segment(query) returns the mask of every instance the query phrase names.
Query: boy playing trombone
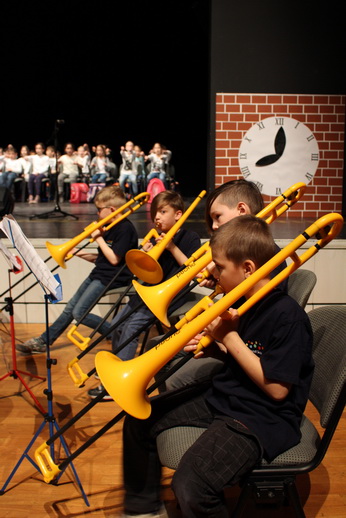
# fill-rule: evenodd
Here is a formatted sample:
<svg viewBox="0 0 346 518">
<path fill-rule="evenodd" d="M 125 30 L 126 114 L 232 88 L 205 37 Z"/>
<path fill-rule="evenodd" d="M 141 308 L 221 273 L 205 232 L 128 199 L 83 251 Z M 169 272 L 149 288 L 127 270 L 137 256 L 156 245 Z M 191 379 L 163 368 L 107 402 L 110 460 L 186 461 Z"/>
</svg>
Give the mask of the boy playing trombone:
<svg viewBox="0 0 346 518">
<path fill-rule="evenodd" d="M 311 326 L 304 310 L 282 290 L 276 288 L 256 303 L 240 319 L 236 310 L 231 309 L 201 330 L 201 334 L 208 333 L 214 340 L 212 347 L 222 351 L 224 362 L 222 370 L 214 376 L 211 387 L 196 385 L 165 393 L 152 401 L 152 414 L 147 420 L 140 420 L 130 417 L 126 418 L 123 431 L 124 453 L 125 517 L 133 516 L 165 518 L 167 514 L 160 500 L 160 465 L 156 445 L 156 437 L 161 431 L 177 426 L 193 426 L 206 429 L 184 455 L 173 477 L 172 486 L 184 517 L 189 518 L 217 517 L 224 518 L 228 516 L 223 496 L 225 486 L 234 485 L 264 457 L 268 461 L 300 441 L 300 421 L 306 404 L 313 371 Z M 268 226 L 264 221 L 249 215 L 226 222 L 212 235 L 210 243 L 218 282 L 226 293 L 234 289 L 276 254 L 277 250 Z M 269 282 L 269 276 L 262 278 L 251 286 L 244 298 L 249 299 L 263 286 Z M 199 335 L 186 346 L 187 351 L 195 350 Z"/>
<path fill-rule="evenodd" d="M 127 251 L 137 246 L 138 242 L 137 232 L 127 217 L 104 233 L 101 228 L 93 232 L 91 236 L 98 245 L 98 253 L 91 253 L 85 250 L 76 253 L 75 255 L 96 265 L 66 305 L 62 313 L 49 328 L 49 346 L 66 330 L 74 319 L 78 321 L 84 314 L 96 301 L 118 271 L 120 272 L 113 284 L 109 286 L 109 289 L 125 286 L 129 283 L 132 276 L 128 268 L 123 268 L 125 255 Z M 118 186 L 110 186 L 98 191 L 94 201 L 100 221 L 111 213 L 114 212 L 127 202 L 124 193 Z M 22 353 L 31 354 L 46 352 L 47 333 L 43 332 L 39 337 L 32 338 L 22 344 L 17 344 L 16 349 Z M 83 324 L 93 329 L 97 327 L 102 320 L 99 316 L 89 313 L 83 320 Z M 99 333 L 107 333 L 109 323 L 103 323 L 99 329 Z M 115 218 L 120 217 L 120 212 Z M 74 253 L 76 249 L 69 251 Z"/>
</svg>

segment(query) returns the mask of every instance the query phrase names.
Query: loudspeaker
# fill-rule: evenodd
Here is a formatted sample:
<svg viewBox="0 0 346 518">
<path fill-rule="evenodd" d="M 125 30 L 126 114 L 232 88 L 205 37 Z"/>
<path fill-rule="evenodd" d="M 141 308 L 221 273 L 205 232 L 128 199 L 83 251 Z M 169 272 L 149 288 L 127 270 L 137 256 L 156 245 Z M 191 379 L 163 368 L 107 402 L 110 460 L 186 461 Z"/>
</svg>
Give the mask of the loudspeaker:
<svg viewBox="0 0 346 518">
<path fill-rule="evenodd" d="M 14 200 L 11 192 L 8 188 L 0 186 L 0 215 L 1 219 L 4 216 L 12 213 L 14 208 Z"/>
</svg>

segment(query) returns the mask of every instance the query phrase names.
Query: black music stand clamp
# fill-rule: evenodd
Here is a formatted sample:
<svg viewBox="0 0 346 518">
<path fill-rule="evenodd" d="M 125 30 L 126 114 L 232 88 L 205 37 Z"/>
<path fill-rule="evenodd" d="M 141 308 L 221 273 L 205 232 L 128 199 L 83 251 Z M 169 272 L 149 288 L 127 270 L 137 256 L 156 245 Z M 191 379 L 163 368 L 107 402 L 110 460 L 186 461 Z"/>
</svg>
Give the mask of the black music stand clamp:
<svg viewBox="0 0 346 518">
<path fill-rule="evenodd" d="M 70 217 L 78 220 L 79 218 L 75 215 L 66 212 L 61 209 L 59 203 L 58 180 L 58 160 L 56 155 L 56 171 L 53 176 L 55 185 L 55 205 L 53 210 L 31 216 L 29 219 L 45 219 L 57 217 Z M 54 128 L 52 136 L 49 140 L 49 142 L 53 140 L 56 153 L 58 149 L 58 132 L 61 126 L 65 122 L 62 120 L 55 120 Z"/>
<path fill-rule="evenodd" d="M 25 458 L 30 462 L 39 473 L 41 473 L 40 469 L 36 462 L 30 457 L 29 452 L 37 438 L 46 425 L 48 425 L 49 431 L 49 436 L 52 437 L 55 429 L 59 433 L 59 426 L 56 421 L 53 411 L 53 397 L 51 373 L 51 366 L 57 363 L 56 359 L 52 359 L 50 355 L 49 336 L 49 324 L 48 307 L 49 295 L 45 294 L 45 314 L 47 341 L 46 346 L 46 357 L 47 379 L 47 388 L 43 391 L 47 398 L 48 410 L 44 415 L 44 419 L 38 429 L 29 443 L 3 486 L 0 490 L 0 495 L 3 495 L 9 483 Z M 86 505 L 90 507 L 89 501 L 81 483 L 75 468 L 71 462 L 71 468 Z M 67 457 L 70 457 L 70 452 L 63 436 L 60 434 L 59 439 Z M 65 470 L 61 470 L 61 474 L 51 483 L 57 484 Z M 50 450 L 50 455 L 54 460 L 54 447 L 52 443 Z"/>
<path fill-rule="evenodd" d="M 28 376 L 34 378 L 44 381 L 46 378 L 24 371 L 17 369 L 17 361 L 15 345 L 15 334 L 14 317 L 13 302 L 12 293 L 11 278 L 11 274 L 14 270 L 9 268 L 8 272 L 9 286 L 9 297 L 5 298 L 6 305 L 4 306 L 3 310 L 9 313 L 10 323 L 11 350 L 12 360 L 12 368 L 4 375 L 0 378 L 0 382 L 1 381 L 11 376 L 14 379 L 19 379 L 34 401 L 36 406 L 42 414 L 45 414 L 45 410 L 29 387 L 25 380 L 23 379 L 22 375 Z"/>
</svg>

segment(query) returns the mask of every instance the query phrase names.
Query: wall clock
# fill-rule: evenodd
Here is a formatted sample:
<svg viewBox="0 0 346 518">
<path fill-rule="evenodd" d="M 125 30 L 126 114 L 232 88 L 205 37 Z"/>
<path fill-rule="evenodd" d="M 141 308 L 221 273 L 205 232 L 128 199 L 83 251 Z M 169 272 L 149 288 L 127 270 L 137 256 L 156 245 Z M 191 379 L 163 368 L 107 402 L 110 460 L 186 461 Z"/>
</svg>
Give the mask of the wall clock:
<svg viewBox="0 0 346 518">
<path fill-rule="evenodd" d="M 255 124 L 245 133 L 240 146 L 238 159 L 241 172 L 245 179 L 250 180 L 257 184 L 262 194 L 277 196 L 291 186 L 298 182 L 303 182 L 307 184 L 312 180 L 319 164 L 319 149 L 317 141 L 311 130 L 304 124 L 291 117 L 267 117 Z"/>
</svg>

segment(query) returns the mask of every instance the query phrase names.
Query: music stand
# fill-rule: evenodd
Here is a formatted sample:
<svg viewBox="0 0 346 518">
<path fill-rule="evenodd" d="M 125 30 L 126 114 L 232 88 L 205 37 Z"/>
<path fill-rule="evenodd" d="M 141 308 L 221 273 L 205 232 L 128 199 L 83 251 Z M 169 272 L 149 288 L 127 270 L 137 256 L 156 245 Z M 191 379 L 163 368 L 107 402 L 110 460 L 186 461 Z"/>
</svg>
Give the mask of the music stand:
<svg viewBox="0 0 346 518">
<path fill-rule="evenodd" d="M 38 255 L 35 250 L 23 234 L 19 226 L 12 216 L 5 216 L 0 225 L 1 230 L 6 234 L 38 281 L 44 291 L 46 334 L 47 334 L 46 347 L 47 388 L 43 391 L 47 398 L 48 411 L 44 413 L 44 419 L 22 454 L 0 491 L 0 495 L 3 495 L 9 483 L 25 458 L 30 462 L 39 473 L 41 473 L 40 469 L 34 460 L 30 457 L 29 452 L 35 441 L 47 424 L 49 429 L 49 436 L 52 437 L 54 433 L 54 429 L 58 432 L 60 428 L 56 421 L 53 411 L 53 394 L 52 387 L 51 366 L 57 363 L 56 359 L 52 359 L 50 355 L 49 334 L 49 325 L 48 302 L 56 302 L 62 299 L 61 284 L 57 275 L 54 277 L 44 262 Z M 74 466 L 71 463 L 71 468 L 86 505 L 90 506 L 89 502 Z M 60 441 L 66 455 L 70 455 L 68 447 L 62 435 L 60 435 Z M 54 446 L 51 445 L 50 455 L 54 458 Z M 57 483 L 65 470 L 64 469 L 54 483 Z"/>
<path fill-rule="evenodd" d="M 6 305 L 3 309 L 9 313 L 10 323 L 11 350 L 12 360 L 12 369 L 9 369 L 7 373 L 0 378 L 0 382 L 9 377 L 13 377 L 13 379 L 19 379 L 20 381 L 34 401 L 37 407 L 44 416 L 45 410 L 31 390 L 26 382 L 21 375 L 24 375 L 44 381 L 47 378 L 40 376 L 24 371 L 17 369 L 17 361 L 15 345 L 15 333 L 14 318 L 13 303 L 11 281 L 11 272 L 15 273 L 19 273 L 20 270 L 15 271 L 15 267 L 12 269 L 8 269 L 9 287 L 9 297 L 5 298 Z"/>
<path fill-rule="evenodd" d="M 29 219 L 45 219 L 57 217 L 71 217 L 77 220 L 79 219 L 77 216 L 66 212 L 61 209 L 59 203 L 58 180 L 58 159 L 56 155 L 56 171 L 54 175 L 53 175 L 55 187 L 55 206 L 53 210 L 31 216 Z M 56 153 L 58 149 L 58 132 L 61 126 L 65 122 L 62 120 L 56 120 L 54 126 L 53 134 L 49 141 L 53 140 Z"/>
</svg>

